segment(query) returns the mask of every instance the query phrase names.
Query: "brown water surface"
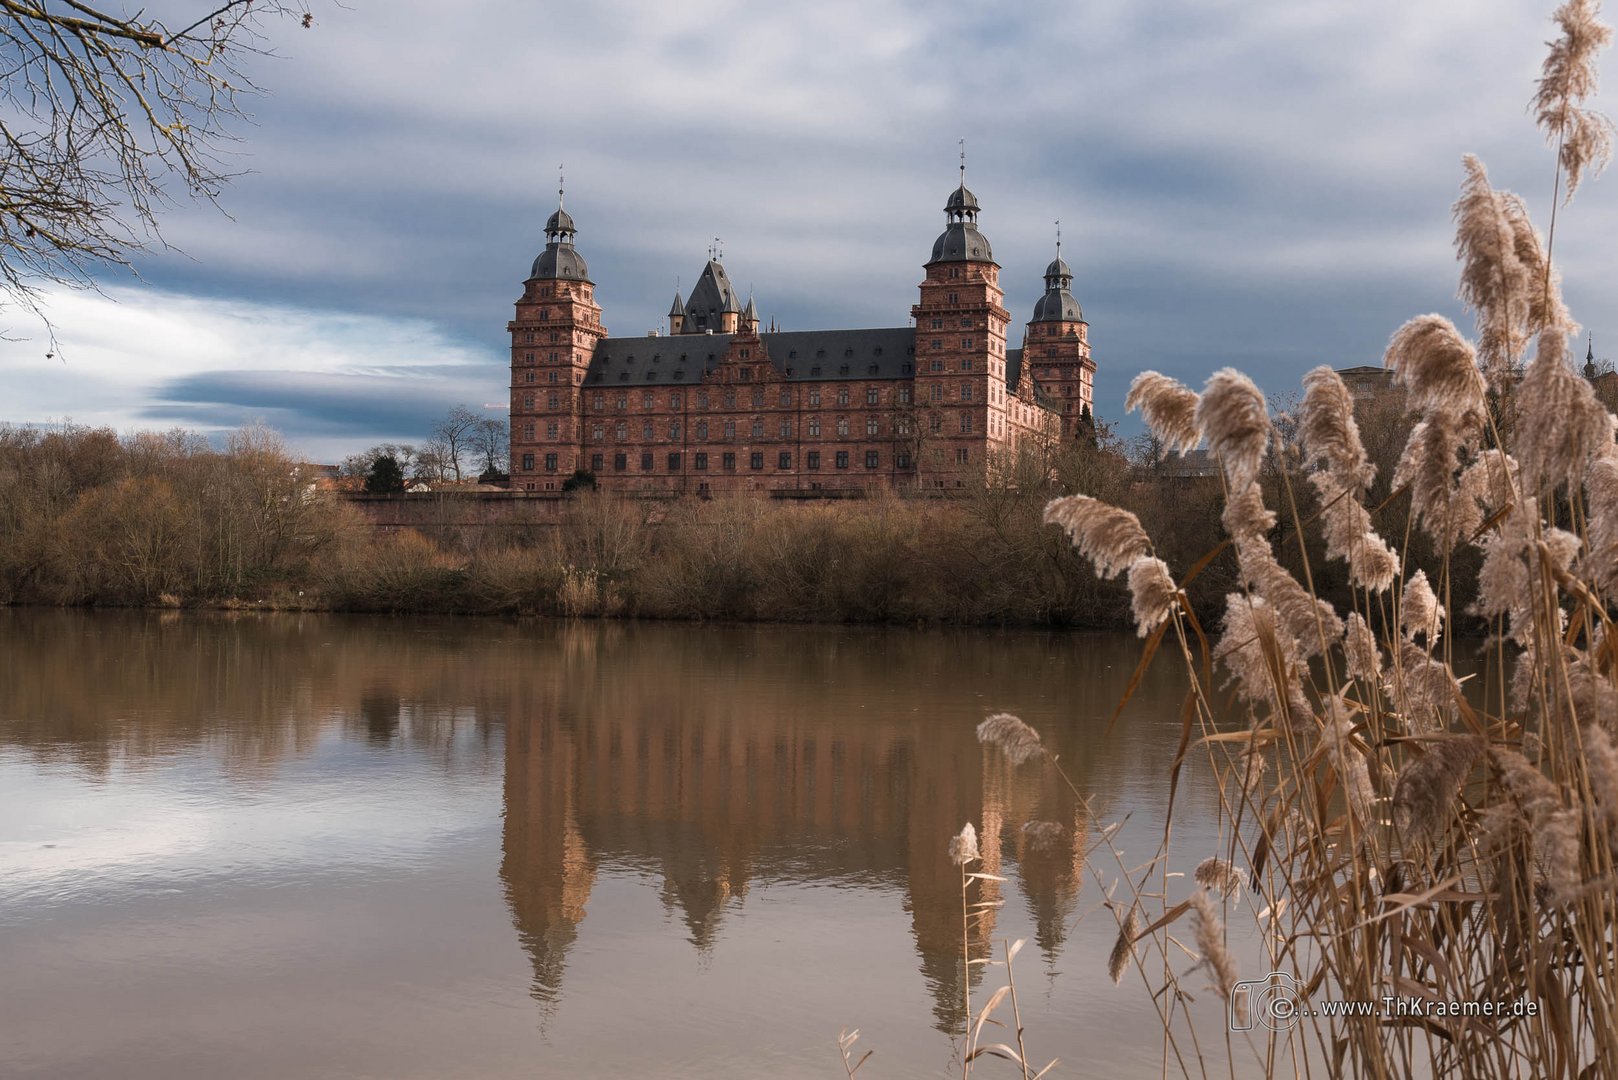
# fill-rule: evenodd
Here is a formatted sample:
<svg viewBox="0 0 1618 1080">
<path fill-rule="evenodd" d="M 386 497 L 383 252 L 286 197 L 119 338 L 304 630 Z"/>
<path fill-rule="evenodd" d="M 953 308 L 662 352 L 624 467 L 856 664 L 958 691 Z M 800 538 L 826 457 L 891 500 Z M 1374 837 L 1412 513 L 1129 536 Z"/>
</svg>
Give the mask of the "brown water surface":
<svg viewBox="0 0 1618 1080">
<path fill-rule="evenodd" d="M 1057 1076 L 1158 1076 L 1162 1049 L 1155 1013 L 1138 979 L 1115 988 L 1103 972 L 1116 927 L 1075 853 L 1093 836 L 1052 770 L 981 754 L 972 728 L 992 711 L 1013 710 L 1040 730 L 1107 821 L 1128 817 L 1120 843 L 1148 859 L 1161 827 L 1184 678 L 1159 661 L 1113 731 L 1107 723 L 1140 654 L 1135 638 L 1014 632 L 561 623 L 0 610 L 0 1076 L 149 1078 L 665 1076 L 675 1077 L 840 1076 L 837 1030 L 858 1027 L 873 1056 L 860 1077 L 941 1076 L 950 1070 L 963 1013 L 959 876 L 945 847 L 966 820 L 977 823 L 1003 905 L 973 945 L 1027 937 L 1016 971 L 1032 1056 L 1064 1059 Z M 1193 761 L 1178 793 L 1176 844 L 1189 868 L 1210 851 L 1216 801 L 1208 771 Z M 1068 826 L 1055 850 L 1034 851 L 1020 826 L 1035 818 Z M 977 1003 L 1004 979 L 973 970 Z"/>
</svg>

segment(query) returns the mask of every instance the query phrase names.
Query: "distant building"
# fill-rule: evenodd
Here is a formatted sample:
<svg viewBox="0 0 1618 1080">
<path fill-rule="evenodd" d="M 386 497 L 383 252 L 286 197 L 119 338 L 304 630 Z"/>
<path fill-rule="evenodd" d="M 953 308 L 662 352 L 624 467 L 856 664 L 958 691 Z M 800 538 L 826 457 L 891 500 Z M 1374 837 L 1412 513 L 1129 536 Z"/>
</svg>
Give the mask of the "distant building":
<svg viewBox="0 0 1618 1080">
<path fill-rule="evenodd" d="M 1018 348 L 1007 348 L 1011 324 L 989 242 L 978 228 L 979 202 L 963 183 L 946 200 L 946 227 L 934 243 L 908 327 L 790 332 L 763 331 L 754 299 L 742 303 L 714 249 L 688 297 L 674 296 L 666 336 L 610 337 L 569 214 L 559 207 L 546 224 L 547 247 L 535 260 L 511 322 L 511 487 L 556 492 L 575 470 L 589 470 L 603 489 L 693 493 L 744 492 L 782 496 L 886 490 L 951 490 L 986 475 L 994 455 L 1033 439 L 1045 444 L 1073 435 L 1093 398 L 1094 363 L 1080 306 L 1071 291 L 1072 271 L 1057 251 Z"/>
</svg>

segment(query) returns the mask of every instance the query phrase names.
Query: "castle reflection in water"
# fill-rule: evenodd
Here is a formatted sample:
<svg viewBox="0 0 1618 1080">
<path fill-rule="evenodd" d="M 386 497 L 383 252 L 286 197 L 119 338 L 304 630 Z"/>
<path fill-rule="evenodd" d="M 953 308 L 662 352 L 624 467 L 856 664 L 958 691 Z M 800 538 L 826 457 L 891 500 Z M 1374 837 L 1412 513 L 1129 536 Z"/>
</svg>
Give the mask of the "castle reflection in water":
<svg viewBox="0 0 1618 1080">
<path fill-rule="evenodd" d="M 11 707 L 0 737 L 6 745 L 97 773 L 111 761 L 216 747 L 227 772 L 253 784 L 337 732 L 344 743 L 442 756 L 445 768 L 487 774 L 504 768 L 499 876 L 522 947 L 532 962 L 532 994 L 548 1014 L 566 991 L 569 962 L 604 874 L 619 871 L 657 881 L 662 902 L 701 954 L 724 950 L 726 921 L 758 883 L 818 882 L 890 895 L 907 915 L 938 1028 L 958 1031 L 962 1005 L 960 874 L 947 857 L 947 842 L 967 820 L 979 826 L 985 870 L 1009 881 L 983 883 L 983 898 L 1026 906 L 1038 948 L 1054 961 L 1078 910 L 1087 833 L 1070 793 L 1052 771 L 1031 764 L 1015 770 L 977 746 L 973 726 L 989 712 L 1017 708 L 1040 727 L 1083 791 L 1158 784 L 1163 764 L 1153 739 L 1100 737 L 1139 652 L 1133 639 L 1048 634 L 810 628 L 357 620 L 320 616 L 246 619 L 39 612 L 6 624 L 14 663 L 0 688 Z M 1149 679 L 1136 697 L 1140 712 L 1174 718 L 1181 686 Z M 1021 825 L 1051 819 L 1066 826 L 1058 845 L 1034 851 Z M 996 934 L 993 913 L 975 933 L 980 952 Z"/>
</svg>

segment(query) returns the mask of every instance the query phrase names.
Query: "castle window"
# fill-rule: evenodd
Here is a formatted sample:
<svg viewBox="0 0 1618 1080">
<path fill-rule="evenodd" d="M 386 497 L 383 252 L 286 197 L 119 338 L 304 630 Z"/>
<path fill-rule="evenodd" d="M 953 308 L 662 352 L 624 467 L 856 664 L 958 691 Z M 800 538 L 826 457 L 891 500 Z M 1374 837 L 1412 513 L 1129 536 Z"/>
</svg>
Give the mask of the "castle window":
<svg viewBox="0 0 1618 1080">
<path fill-rule="evenodd" d="M 967 403 L 973 399 L 973 385 L 969 382 L 962 382 L 960 392 L 960 400 Z"/>
<path fill-rule="evenodd" d="M 808 451 L 806 454 L 806 469 L 817 472 L 820 468 L 821 456 L 819 451 Z"/>
<path fill-rule="evenodd" d="M 970 327 L 974 324 L 972 318 L 968 317 L 963 317 L 960 321 L 960 325 L 963 327 Z"/>
<path fill-rule="evenodd" d="M 615 440 L 619 442 L 627 441 L 628 437 L 628 427 L 626 423 L 620 422 L 615 426 Z"/>
<path fill-rule="evenodd" d="M 696 452 L 694 455 L 693 467 L 694 471 L 707 471 L 708 467 L 708 454 L 705 452 Z"/>
<path fill-rule="evenodd" d="M 948 295 L 948 303 L 952 305 L 956 305 L 959 303 L 958 294 L 954 292 L 950 292 Z"/>
<path fill-rule="evenodd" d="M 552 440 L 558 438 L 558 421 L 549 421 L 546 425 L 546 438 Z"/>
<path fill-rule="evenodd" d="M 956 463 L 963 465 L 968 463 L 969 455 L 968 448 L 962 447 L 956 449 L 955 456 Z"/>
<path fill-rule="evenodd" d="M 931 361 L 930 370 L 937 372 L 942 372 L 944 368 L 944 363 L 942 359 L 935 359 Z"/>
<path fill-rule="evenodd" d="M 709 409 L 709 396 L 707 391 L 699 391 L 697 397 L 697 407 L 701 409 Z"/>
<path fill-rule="evenodd" d="M 762 470 L 764 466 L 764 456 L 763 452 L 755 451 L 750 454 L 750 469 L 756 471 Z"/>
<path fill-rule="evenodd" d="M 523 339 L 525 343 L 534 343 L 535 339 L 535 334 L 531 331 L 529 331 L 524 333 Z"/>
<path fill-rule="evenodd" d="M 743 348 L 739 350 L 739 358 L 745 360 L 750 358 L 750 348 Z M 751 378 L 751 369 L 743 369 L 742 379 L 747 379 Z"/>
<path fill-rule="evenodd" d="M 826 356 L 826 350 L 822 348 L 816 351 L 816 357 L 822 359 Z"/>
<path fill-rule="evenodd" d="M 808 421 L 807 427 L 809 437 L 818 438 L 821 433 L 821 426 L 819 417 L 811 417 Z"/>
<path fill-rule="evenodd" d="M 968 337 L 961 339 L 961 349 L 969 349 L 973 348 L 973 339 Z"/>
<path fill-rule="evenodd" d="M 678 452 L 670 452 L 667 457 L 668 470 L 671 472 L 679 472 L 681 468 L 681 454 Z"/>
<path fill-rule="evenodd" d="M 736 432 L 735 420 L 726 420 L 724 423 L 724 436 L 728 439 L 734 439 Z"/>
<path fill-rule="evenodd" d="M 849 466 L 850 453 L 845 450 L 840 450 L 835 452 L 835 467 L 838 469 L 847 469 Z"/>
<path fill-rule="evenodd" d="M 656 381 L 658 374 L 657 372 L 648 370 L 645 374 L 645 381 L 651 382 Z"/>
<path fill-rule="evenodd" d="M 818 387 L 809 389 L 809 405 L 812 407 L 818 407 L 821 403 L 821 390 Z"/>
<path fill-rule="evenodd" d="M 547 395 L 547 407 L 551 409 L 555 409 L 559 407 L 559 397 L 557 393 L 553 391 Z"/>
<path fill-rule="evenodd" d="M 627 454 L 624 452 L 618 452 L 614 454 L 614 471 L 619 472 L 627 471 Z"/>
<path fill-rule="evenodd" d="M 791 462 L 792 456 L 790 452 L 782 452 L 778 454 L 778 469 L 787 470 L 791 468 Z"/>
<path fill-rule="evenodd" d="M 743 367 L 738 370 L 740 381 L 751 381 L 753 373 L 751 367 Z M 745 358 L 747 354 L 746 350 L 742 350 L 742 356 Z"/>
<path fill-rule="evenodd" d="M 792 421 L 784 418 L 780 421 L 779 430 L 779 437 L 782 439 L 789 439 L 791 435 Z"/>
<path fill-rule="evenodd" d="M 971 371 L 973 368 L 973 364 L 971 358 L 963 358 L 961 362 L 961 371 Z"/>
<path fill-rule="evenodd" d="M 628 397 L 624 394 L 620 394 L 616 399 L 615 406 L 616 410 L 621 411 L 626 411 L 628 404 Z"/>
<path fill-rule="evenodd" d="M 524 358 L 526 363 L 531 364 L 535 362 L 535 354 L 531 351 L 526 353 Z"/>
<path fill-rule="evenodd" d="M 630 377 L 630 373 L 626 371 L 620 373 L 619 378 L 620 382 L 627 382 Z"/>
<path fill-rule="evenodd" d="M 907 386 L 898 388 L 898 402 L 901 404 L 910 404 L 912 395 L 912 388 Z"/>
<path fill-rule="evenodd" d="M 696 425 L 696 438 L 700 441 L 706 441 L 708 438 L 708 425 L 706 421 L 699 421 Z"/>
<path fill-rule="evenodd" d="M 845 376 L 850 374 L 850 365 L 845 364 L 840 366 L 839 370 L 839 374 Z"/>
<path fill-rule="evenodd" d="M 879 372 L 879 366 L 874 363 L 868 366 L 867 371 L 868 375 L 877 375 Z"/>
<path fill-rule="evenodd" d="M 671 440 L 676 440 L 680 438 L 681 430 L 680 421 L 676 420 L 670 422 L 668 426 L 668 435 Z"/>
<path fill-rule="evenodd" d="M 782 387 L 779 393 L 778 404 L 781 406 L 789 406 L 791 403 L 791 389 L 788 387 Z"/>
<path fill-rule="evenodd" d="M 866 396 L 866 404 L 870 406 L 878 405 L 879 401 L 879 392 L 877 388 L 872 387 L 867 389 Z"/>
<path fill-rule="evenodd" d="M 756 409 L 764 407 L 764 392 L 762 388 L 754 388 L 751 399 L 752 407 Z"/>
<path fill-rule="evenodd" d="M 942 422 L 941 414 L 935 412 L 930 415 L 930 428 L 931 432 L 936 433 L 941 432 Z"/>
<path fill-rule="evenodd" d="M 672 410 L 679 410 L 681 407 L 681 397 L 679 393 L 671 393 L 669 396 L 669 408 Z"/>
<path fill-rule="evenodd" d="M 593 453 L 590 459 L 591 465 L 590 467 L 592 472 L 599 473 L 604 470 L 604 455 L 600 453 Z"/>
<path fill-rule="evenodd" d="M 963 413 L 960 417 L 960 432 L 967 435 L 973 431 L 972 415 L 970 413 Z"/>
<path fill-rule="evenodd" d="M 942 401 L 943 395 L 943 387 L 939 384 L 935 383 L 929 386 L 929 397 L 931 401 L 936 402 Z"/>
<path fill-rule="evenodd" d="M 553 343 L 560 341 L 560 334 L 554 331 L 549 334 L 549 341 Z M 555 360 L 554 354 L 551 359 Z"/>
<path fill-rule="evenodd" d="M 724 403 L 726 409 L 733 410 L 737 408 L 737 393 L 733 390 L 727 392 L 725 396 Z"/>
<path fill-rule="evenodd" d="M 879 432 L 879 421 L 877 417 L 873 416 L 868 416 L 866 422 L 866 431 L 869 436 L 876 436 Z"/>
<path fill-rule="evenodd" d="M 879 452 L 875 450 L 868 450 L 865 454 L 865 467 L 868 469 L 875 469 L 879 467 Z"/>
<path fill-rule="evenodd" d="M 535 455 L 532 453 L 524 453 L 521 458 L 521 468 L 525 471 L 531 471 L 534 469 Z"/>
<path fill-rule="evenodd" d="M 602 410 L 604 407 L 604 396 L 598 392 L 593 396 L 593 408 L 597 410 Z"/>
<path fill-rule="evenodd" d="M 536 435 L 536 425 L 530 422 L 523 425 L 523 438 L 527 441 L 533 441 Z"/>
<path fill-rule="evenodd" d="M 911 431 L 910 419 L 905 416 L 901 416 L 895 419 L 895 433 L 899 435 L 909 435 Z"/>
<path fill-rule="evenodd" d="M 733 452 L 725 452 L 722 456 L 722 467 L 725 471 L 732 472 L 736 471 L 736 454 Z"/>
<path fill-rule="evenodd" d="M 905 470 L 911 468 L 911 455 L 906 451 L 900 451 L 896 453 L 895 460 L 896 469 Z"/>
<path fill-rule="evenodd" d="M 553 287 L 549 286 L 545 286 L 540 291 L 540 295 L 544 297 L 549 297 L 553 296 Z"/>
<path fill-rule="evenodd" d="M 643 410 L 650 410 L 654 408 L 654 394 L 650 391 L 643 393 Z"/>
<path fill-rule="evenodd" d="M 785 369 L 785 375 L 788 377 L 792 377 L 794 374 L 794 367 L 789 365 Z"/>
<path fill-rule="evenodd" d="M 650 441 L 655 438 L 653 422 L 648 420 L 643 423 L 643 441 Z"/>
<path fill-rule="evenodd" d="M 751 432 L 754 437 L 762 437 L 764 433 L 764 423 L 762 418 L 755 418 L 752 422 Z"/>
<path fill-rule="evenodd" d="M 944 320 L 941 318 L 933 318 L 931 325 L 933 329 L 942 329 Z"/>
<path fill-rule="evenodd" d="M 914 367 L 912 363 L 907 362 L 902 365 L 902 374 L 907 375 L 912 375 L 914 372 Z"/>
<path fill-rule="evenodd" d="M 592 426 L 592 437 L 594 441 L 601 441 L 604 437 L 604 426 L 598 423 Z"/>
<path fill-rule="evenodd" d="M 849 433 L 849 422 L 847 416 L 839 416 L 836 420 L 836 433 L 840 436 L 847 436 Z"/>
<path fill-rule="evenodd" d="M 553 370 L 547 372 L 547 382 L 551 384 L 558 384 L 558 373 Z M 533 381 L 534 372 L 528 372 L 529 381 Z"/>
<path fill-rule="evenodd" d="M 933 339 L 930 344 L 931 349 L 936 351 L 942 349 L 942 341 L 939 339 Z"/>
<path fill-rule="evenodd" d="M 654 470 L 654 454 L 649 451 L 644 451 L 641 455 L 640 467 L 642 472 L 650 472 Z"/>
<path fill-rule="evenodd" d="M 845 406 L 849 404 L 850 398 L 849 389 L 845 386 L 838 388 L 836 401 L 839 406 Z"/>
<path fill-rule="evenodd" d="M 818 365 L 811 368 L 810 376 L 816 378 L 820 377 L 821 373 L 821 369 Z"/>
<path fill-rule="evenodd" d="M 535 396 L 531 393 L 525 395 L 523 399 L 523 407 L 530 410 L 534 408 L 535 404 Z M 551 407 L 555 407 L 553 402 Z"/>
<path fill-rule="evenodd" d="M 554 453 L 547 453 L 544 457 L 544 466 L 546 471 L 553 472 L 557 471 L 558 465 L 558 455 Z"/>
</svg>

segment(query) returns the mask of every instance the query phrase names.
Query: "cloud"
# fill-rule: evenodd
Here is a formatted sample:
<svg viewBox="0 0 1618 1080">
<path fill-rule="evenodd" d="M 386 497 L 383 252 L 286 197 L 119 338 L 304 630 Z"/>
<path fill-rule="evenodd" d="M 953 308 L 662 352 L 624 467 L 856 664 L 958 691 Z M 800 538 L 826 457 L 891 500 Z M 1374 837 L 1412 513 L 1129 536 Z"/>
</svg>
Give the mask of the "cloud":
<svg viewBox="0 0 1618 1080">
<path fill-rule="evenodd" d="M 1199 384 L 1214 357 L 1252 364 L 1269 391 L 1287 388 L 1315 362 L 1376 363 L 1388 335 L 1408 315 L 1456 308 L 1448 216 L 1465 151 L 1480 153 L 1498 184 L 1525 192 L 1543 221 L 1553 161 L 1524 111 L 1550 29 L 1549 10 L 1501 0 L 1323 5 L 1225 0 L 1057 2 L 947 9 L 913 0 L 765 6 L 718 0 L 672 6 L 617 0 L 557 7 L 493 0 L 391 0 L 387 5 L 319 6 L 314 30 L 277 29 L 279 52 L 252 72 L 268 88 L 241 146 L 245 175 L 224 193 L 230 218 L 207 206 L 181 205 L 165 219 L 165 236 L 185 252 L 140 261 L 155 291 L 118 286 L 123 304 L 162 313 L 187 296 L 239 310 L 293 311 L 310 335 L 294 363 L 278 354 L 299 344 L 280 333 L 250 363 L 189 367 L 125 387 L 129 417 L 228 416 L 251 401 L 324 438 L 339 439 L 337 409 L 353 408 L 354 437 L 419 416 L 427 374 L 361 374 L 353 364 L 424 344 L 470 365 L 454 395 L 499 400 L 505 324 L 555 198 L 557 163 L 567 162 L 568 200 L 611 332 L 636 335 L 661 324 L 677 279 L 690 288 L 712 238 L 723 237 L 732 281 L 755 293 L 763 314 L 793 328 L 904 324 L 956 173 L 956 139 L 966 138 L 968 171 L 1017 321 L 1032 312 L 1058 217 L 1096 347 L 1100 412 L 1115 415 L 1130 375 L 1153 366 Z M 1602 241 L 1618 223 L 1618 207 L 1600 180 L 1582 191 L 1556 241 L 1573 313 L 1599 318 L 1600 283 L 1618 274 L 1618 254 Z M 37 375 L 24 419 L 81 410 L 68 381 Z M 303 371 L 271 405 L 260 387 L 200 379 L 207 370 Z M 342 379 L 375 378 L 374 400 Z"/>
</svg>

